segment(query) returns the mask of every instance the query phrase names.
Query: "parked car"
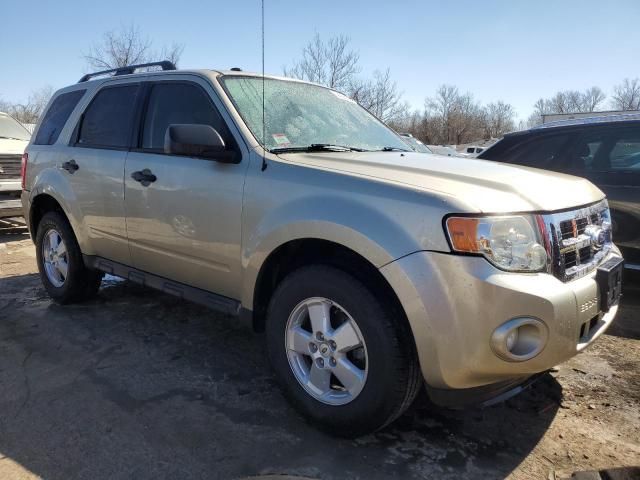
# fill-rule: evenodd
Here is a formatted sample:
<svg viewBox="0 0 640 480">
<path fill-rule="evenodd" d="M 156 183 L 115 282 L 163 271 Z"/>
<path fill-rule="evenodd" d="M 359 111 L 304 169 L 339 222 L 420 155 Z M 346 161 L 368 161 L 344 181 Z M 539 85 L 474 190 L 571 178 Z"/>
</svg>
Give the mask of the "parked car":
<svg viewBox="0 0 640 480">
<path fill-rule="evenodd" d="M 583 350 L 610 326 L 618 310 L 622 260 L 611 239 L 609 210 L 604 194 L 584 178 L 472 159 L 431 157 L 409 151 L 398 135 L 346 96 L 325 87 L 300 81 L 235 71 L 178 71 L 165 61 L 160 72 L 135 73 L 135 66 L 118 69 L 108 78 L 83 77 L 79 83 L 56 92 L 27 149 L 22 205 L 36 248 L 37 263 L 45 290 L 60 304 L 82 301 L 97 293 L 103 271 L 210 306 L 238 318 L 251 319 L 256 330 L 265 331 L 266 355 L 288 400 L 313 422 L 338 435 L 356 435 L 385 427 L 407 409 L 424 383 L 433 402 L 454 407 L 471 402 L 488 404 L 516 393 L 541 373 Z M 579 254 L 580 266 L 569 264 Z"/>
<path fill-rule="evenodd" d="M 503 139 L 481 154 L 479 158 L 557 171 L 587 178 L 602 190 L 607 196 L 612 214 L 612 227 L 613 235 L 625 259 L 625 266 L 630 269 L 640 270 L 640 115 L 636 114 L 594 117 L 548 123 L 529 130 L 506 135 Z"/>
<path fill-rule="evenodd" d="M 21 159 L 29 140 L 31 136 L 28 130 L 21 125 L 18 121 L 6 113 L 0 112 L 0 194 L 9 194 L 21 191 L 20 168 L 21 170 Z"/>
<path fill-rule="evenodd" d="M 415 151 L 421 153 L 433 153 L 424 143 L 414 137 L 409 133 L 402 133 L 398 135 L 400 135 L 401 139 Z"/>
<path fill-rule="evenodd" d="M 468 157 L 476 157 L 486 149 L 484 147 L 474 146 L 469 146 L 464 149 L 463 154 Z"/>
</svg>

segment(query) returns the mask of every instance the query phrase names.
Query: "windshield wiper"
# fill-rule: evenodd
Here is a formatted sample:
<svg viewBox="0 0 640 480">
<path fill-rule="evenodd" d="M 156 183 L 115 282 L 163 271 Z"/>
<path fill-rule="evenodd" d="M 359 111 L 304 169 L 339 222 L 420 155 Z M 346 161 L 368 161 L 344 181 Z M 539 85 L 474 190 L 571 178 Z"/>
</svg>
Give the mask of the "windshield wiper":
<svg viewBox="0 0 640 480">
<path fill-rule="evenodd" d="M 390 152 L 394 151 L 409 152 L 413 150 L 411 150 L 398 147 L 392 147 L 386 146 L 388 147 L 384 147 L 378 151 Z"/>
<path fill-rule="evenodd" d="M 270 150 L 271 153 L 284 153 L 307 152 L 318 152 L 325 151 L 329 152 L 342 151 L 347 151 L 364 152 L 368 150 L 360 148 L 355 147 L 332 144 L 319 144 L 312 144 L 307 146 L 295 147 L 277 147 Z"/>
</svg>

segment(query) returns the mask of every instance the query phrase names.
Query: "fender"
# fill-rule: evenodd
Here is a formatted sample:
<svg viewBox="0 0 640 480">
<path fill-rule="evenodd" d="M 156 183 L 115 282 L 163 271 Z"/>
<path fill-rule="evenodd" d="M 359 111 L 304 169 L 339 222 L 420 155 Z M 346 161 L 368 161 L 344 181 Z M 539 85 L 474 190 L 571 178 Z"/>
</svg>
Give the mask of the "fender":
<svg viewBox="0 0 640 480">
<path fill-rule="evenodd" d="M 69 183 L 55 167 L 49 167 L 38 172 L 33 182 L 34 186 L 29 195 L 29 218 L 32 218 L 31 212 L 36 198 L 41 195 L 47 195 L 51 197 L 59 203 L 68 219 L 83 253 L 90 255 L 94 253 L 91 247 L 85 224 L 81 221 L 82 216 L 76 196 Z"/>
<path fill-rule="evenodd" d="M 401 225 L 385 214 L 365 204 L 344 196 L 336 197 L 319 196 L 312 198 L 307 197 L 283 204 L 278 208 L 267 211 L 255 227 L 243 230 L 254 233 L 243 241 L 242 258 L 243 274 L 241 301 L 245 308 L 252 309 L 256 283 L 260 270 L 270 254 L 283 245 L 293 240 L 312 239 L 324 240 L 339 244 L 357 253 L 377 268 L 389 263 L 406 253 L 421 249 L 415 241 Z"/>
</svg>

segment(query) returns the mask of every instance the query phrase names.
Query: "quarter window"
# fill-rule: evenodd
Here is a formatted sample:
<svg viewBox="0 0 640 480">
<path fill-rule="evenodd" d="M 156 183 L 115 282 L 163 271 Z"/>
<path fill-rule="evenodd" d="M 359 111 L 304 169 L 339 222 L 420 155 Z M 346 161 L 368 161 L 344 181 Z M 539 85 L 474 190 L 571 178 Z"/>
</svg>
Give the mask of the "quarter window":
<svg viewBox="0 0 640 480">
<path fill-rule="evenodd" d="M 221 116 L 206 93 L 199 86 L 183 83 L 165 83 L 154 85 L 151 91 L 144 123 L 142 139 L 142 148 L 159 151 L 163 151 L 165 134 L 169 124 L 199 124 L 210 125 L 219 132 L 228 147 L 233 144 L 225 124 Z"/>
<path fill-rule="evenodd" d="M 129 147 L 137 96 L 139 88 L 137 84 L 104 88 L 99 92 L 86 110 L 80 128 L 78 139 L 78 144 L 84 146 L 123 148 Z"/>
<path fill-rule="evenodd" d="M 53 102 L 47 111 L 42 121 L 33 144 L 40 145 L 53 145 L 57 140 L 59 135 L 73 110 L 87 90 L 81 89 L 59 95 Z"/>
</svg>

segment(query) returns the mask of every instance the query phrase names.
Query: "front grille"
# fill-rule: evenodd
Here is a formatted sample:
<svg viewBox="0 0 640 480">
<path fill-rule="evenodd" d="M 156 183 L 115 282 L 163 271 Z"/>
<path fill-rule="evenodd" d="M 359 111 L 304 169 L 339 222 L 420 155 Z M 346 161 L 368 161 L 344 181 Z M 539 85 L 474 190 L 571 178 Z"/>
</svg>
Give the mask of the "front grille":
<svg viewBox="0 0 640 480">
<path fill-rule="evenodd" d="M 17 154 L 0 154 L 0 179 L 15 179 L 20 177 L 21 169 L 21 155 Z"/>
<path fill-rule="evenodd" d="M 552 259 L 551 268 L 553 274 L 563 281 L 568 281 L 585 275 L 594 270 L 608 254 L 612 246 L 610 214 L 606 200 L 593 205 L 572 211 L 556 213 L 544 216 L 547 239 L 550 246 Z"/>
</svg>

